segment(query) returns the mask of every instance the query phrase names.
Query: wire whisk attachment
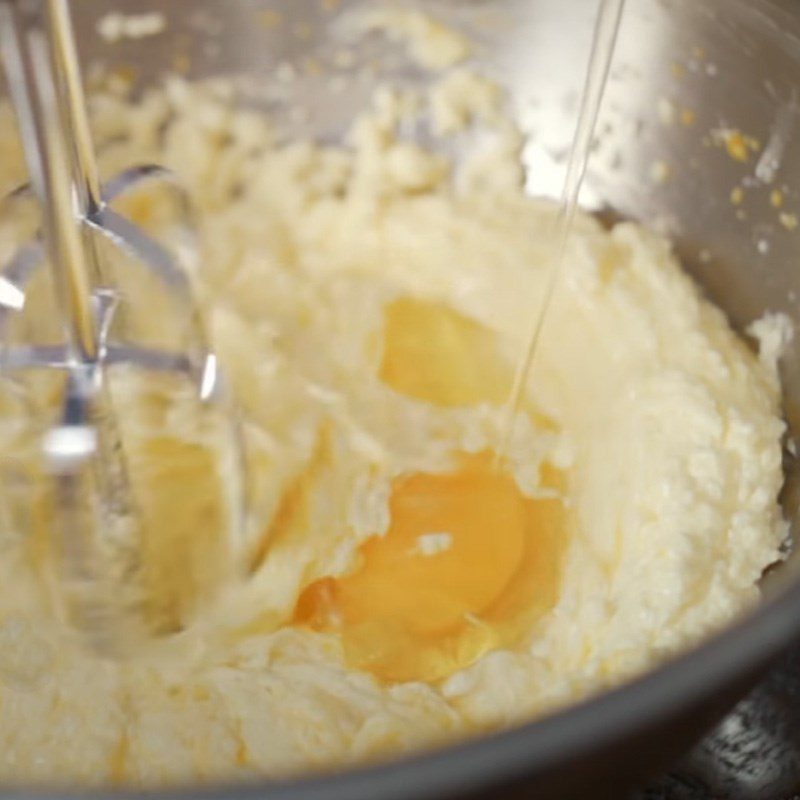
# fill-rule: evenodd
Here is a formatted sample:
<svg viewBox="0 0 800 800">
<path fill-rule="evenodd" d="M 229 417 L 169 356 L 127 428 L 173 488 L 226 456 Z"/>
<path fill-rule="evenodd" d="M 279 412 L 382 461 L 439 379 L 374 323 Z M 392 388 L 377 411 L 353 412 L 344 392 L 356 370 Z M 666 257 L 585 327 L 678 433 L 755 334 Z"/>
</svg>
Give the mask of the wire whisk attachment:
<svg viewBox="0 0 800 800">
<path fill-rule="evenodd" d="M 0 270 L 0 377 L 31 420 L 45 410 L 50 418 L 36 429 L 32 472 L 40 478 L 36 512 L 26 515 L 49 556 L 45 571 L 59 610 L 99 653 L 116 655 L 132 651 L 150 637 L 180 630 L 241 570 L 246 511 L 245 462 L 237 417 L 204 330 L 190 280 L 199 254 L 188 199 L 171 172 L 157 165 L 136 166 L 101 184 L 92 142 L 73 31 L 66 0 L 39 0 L 21 8 L 17 0 L 0 0 L 0 52 L 20 130 L 30 181 L 4 200 L 7 212 L 35 202 L 41 223 Z M 168 232 L 172 247 L 113 209 L 114 202 L 155 182 L 169 195 L 178 213 Z"/>
</svg>

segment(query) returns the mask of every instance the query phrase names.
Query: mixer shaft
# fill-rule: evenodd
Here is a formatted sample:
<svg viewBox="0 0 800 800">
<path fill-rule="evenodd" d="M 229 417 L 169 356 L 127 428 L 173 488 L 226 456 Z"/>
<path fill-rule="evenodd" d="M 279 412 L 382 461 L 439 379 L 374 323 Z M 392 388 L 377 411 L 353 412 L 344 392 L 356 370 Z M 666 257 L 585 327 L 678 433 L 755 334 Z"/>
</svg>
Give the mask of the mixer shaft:
<svg viewBox="0 0 800 800">
<path fill-rule="evenodd" d="M 23 370 L 56 368 L 66 374 L 58 423 L 43 436 L 44 470 L 52 476 L 55 548 L 59 564 L 57 586 L 62 613 L 85 634 L 97 651 L 118 654 L 156 631 L 171 630 L 185 622 L 184 613 L 166 623 L 151 607 L 174 607 L 178 600 L 153 597 L 147 561 L 142 555 L 148 536 L 129 473 L 128 459 L 108 381 L 108 369 L 120 364 L 146 372 L 181 376 L 195 385 L 197 401 L 228 418 L 235 463 L 243 469 L 236 418 L 220 384 L 216 357 L 208 348 L 186 270 L 163 245 L 110 208 L 110 201 L 145 182 L 170 177 L 164 169 L 151 165 L 133 168 L 102 187 L 94 154 L 67 0 L 41 0 L 33 17 L 21 11 L 15 0 L 0 0 L 0 51 L 17 115 L 30 177 L 30 188 L 18 191 L 17 198 L 31 192 L 42 212 L 42 230 L 37 240 L 21 247 L 2 273 L 10 302 L 0 309 L 0 331 L 6 338 L 0 369 L 8 376 Z M 127 257 L 132 256 L 163 284 L 163 291 L 175 300 L 186 323 L 186 336 L 176 351 L 161 350 L 115 339 L 112 335 L 120 296 L 114 285 L 114 273 L 99 255 L 96 235 L 111 241 Z M 64 346 L 11 343 L 7 331 L 14 315 L 26 313 L 18 297 L 43 263 L 48 263 L 63 331 Z M 240 535 L 244 503 L 232 511 L 231 530 L 219 532 L 233 564 Z M 172 181 L 171 186 L 185 217 L 189 203 Z M 183 231 L 191 238 L 189 222 L 184 220 Z M 193 593 L 216 588 L 196 586 Z M 242 475 L 233 482 L 243 488 Z"/>
</svg>

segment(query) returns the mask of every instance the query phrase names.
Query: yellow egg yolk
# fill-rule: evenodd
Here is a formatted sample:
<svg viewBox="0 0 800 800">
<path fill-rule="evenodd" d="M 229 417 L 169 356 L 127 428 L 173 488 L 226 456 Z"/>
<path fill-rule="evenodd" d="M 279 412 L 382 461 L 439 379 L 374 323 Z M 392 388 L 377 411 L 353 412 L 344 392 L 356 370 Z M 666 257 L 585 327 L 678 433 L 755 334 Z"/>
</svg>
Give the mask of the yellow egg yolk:
<svg viewBox="0 0 800 800">
<path fill-rule="evenodd" d="M 494 334 L 482 325 L 441 304 L 416 298 L 402 297 L 388 304 L 384 316 L 384 345 L 380 373 L 381 379 L 394 390 L 409 397 L 440 406 L 455 406 L 482 403 L 502 404 L 508 399 L 512 386 L 513 373 L 497 351 Z"/>
<path fill-rule="evenodd" d="M 386 535 L 373 537 L 361 546 L 358 566 L 350 575 L 313 582 L 301 595 L 295 611 L 295 622 L 319 630 L 340 631 L 349 663 L 388 681 L 437 680 L 468 664 L 491 648 L 509 645 L 555 602 L 565 525 L 563 504 L 558 498 L 533 500 L 522 494 L 511 476 L 494 468 L 491 453 L 473 456 L 462 456 L 457 470 L 443 474 L 420 473 L 399 477 L 393 484 L 390 502 L 391 523 Z"/>
<path fill-rule="evenodd" d="M 514 645 L 556 601 L 567 520 L 561 494 L 565 487 L 565 476 L 544 466 L 541 485 L 551 491 L 545 499 L 532 499 L 522 494 L 512 476 L 497 467 L 493 453 L 458 455 L 455 469 L 445 474 L 420 472 L 395 478 L 389 502 L 390 524 L 386 534 L 370 538 L 361 546 L 356 567 L 348 576 L 320 578 L 305 589 L 297 602 L 293 622 L 320 631 L 337 631 L 341 635 L 347 661 L 353 667 L 368 670 L 384 681 L 438 680 L 467 665 L 492 648 Z M 441 407 L 504 403 L 512 387 L 512 371 L 497 351 L 495 335 L 479 323 L 439 303 L 404 296 L 386 305 L 380 378 L 397 393 Z"/>
</svg>

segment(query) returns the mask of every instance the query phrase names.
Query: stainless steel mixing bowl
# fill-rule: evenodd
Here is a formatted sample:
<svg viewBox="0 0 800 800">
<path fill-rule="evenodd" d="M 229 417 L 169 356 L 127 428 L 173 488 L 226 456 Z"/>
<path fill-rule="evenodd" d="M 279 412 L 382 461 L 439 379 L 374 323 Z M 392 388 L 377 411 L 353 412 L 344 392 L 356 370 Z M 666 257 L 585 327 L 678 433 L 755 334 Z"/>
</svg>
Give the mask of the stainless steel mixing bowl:
<svg viewBox="0 0 800 800">
<path fill-rule="evenodd" d="M 800 226 L 800 140 L 800 2 L 773 0 L 629 0 L 583 199 L 586 205 L 610 217 L 636 217 L 672 235 L 687 267 L 740 330 L 769 309 L 800 318 Z M 627 686 L 547 719 L 474 742 L 367 769 L 295 783 L 219 789 L 214 796 L 305 800 L 454 797 L 620 797 L 626 788 L 670 762 L 717 720 L 800 630 L 800 585 L 796 554 L 765 578 L 765 600 L 753 614 L 702 646 Z M 375 35 L 357 43 L 357 64 L 336 63 L 337 16 L 352 3 L 293 0 L 83 0 L 74 3 L 86 64 L 133 67 L 144 85 L 178 64 L 196 76 L 224 73 L 249 76 L 242 84 L 242 101 L 264 107 L 282 121 L 286 134 L 336 139 L 379 80 L 426 81 L 429 76 L 404 60 L 401 49 Z M 505 84 L 529 141 L 525 154 L 532 194 L 557 194 L 584 72 L 596 3 L 592 0 L 433 0 L 417 4 L 475 36 L 475 61 Z M 152 38 L 109 44 L 96 35 L 95 20 L 108 11 L 162 11 L 168 19 L 166 31 Z M 784 359 L 785 410 L 792 439 L 800 429 L 800 336 Z M 784 504 L 788 519 L 795 521 L 799 488 L 797 463 L 787 447 Z M 280 11 L 282 22 L 268 27 L 255 21 L 264 8 Z M 736 138 L 726 147 L 733 130 L 753 139 L 746 160 Z"/>
</svg>

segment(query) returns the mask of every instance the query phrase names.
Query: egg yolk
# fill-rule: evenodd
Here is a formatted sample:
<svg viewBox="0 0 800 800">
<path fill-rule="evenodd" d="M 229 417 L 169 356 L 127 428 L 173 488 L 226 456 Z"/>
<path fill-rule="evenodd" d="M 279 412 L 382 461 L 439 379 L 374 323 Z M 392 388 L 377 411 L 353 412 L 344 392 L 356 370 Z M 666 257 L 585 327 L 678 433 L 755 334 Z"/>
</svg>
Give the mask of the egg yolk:
<svg viewBox="0 0 800 800">
<path fill-rule="evenodd" d="M 394 390 L 407 396 L 439 406 L 461 406 L 484 402 L 502 405 L 508 398 L 513 384 L 513 372 L 497 351 L 494 334 L 482 325 L 441 304 L 416 298 L 401 297 L 388 304 L 384 314 L 384 345 L 380 373 L 381 379 Z"/>
<path fill-rule="evenodd" d="M 293 622 L 320 631 L 337 631 L 341 636 L 348 665 L 369 671 L 383 681 L 438 680 L 468 665 L 490 649 L 514 645 L 557 600 L 561 558 L 568 525 L 563 501 L 564 475 L 545 466 L 540 477 L 542 485 L 552 490 L 541 500 L 524 496 L 511 475 L 497 468 L 493 453 L 457 454 L 455 470 L 444 474 L 420 472 L 395 478 L 389 499 L 390 525 L 385 535 L 371 537 L 361 546 L 355 569 L 347 576 L 321 578 L 307 587 L 298 599 Z M 383 353 L 378 376 L 395 392 L 444 408 L 482 403 L 502 404 L 509 395 L 513 375 L 508 363 L 499 356 L 494 334 L 484 326 L 439 303 L 404 296 L 387 305 L 384 317 Z"/>
<path fill-rule="evenodd" d="M 490 453 L 461 457 L 458 469 L 446 474 L 419 473 L 400 477 L 393 484 L 390 502 L 391 523 L 386 535 L 373 537 L 362 545 L 358 567 L 348 576 L 318 580 L 303 591 L 295 611 L 295 622 L 319 630 L 340 631 L 349 663 L 387 681 L 437 680 L 468 664 L 491 648 L 511 645 L 532 622 L 555 603 L 565 523 L 563 503 L 557 498 L 531 500 L 520 492 L 511 476 L 496 469 Z"/>
</svg>

